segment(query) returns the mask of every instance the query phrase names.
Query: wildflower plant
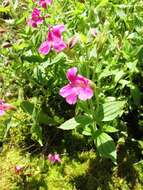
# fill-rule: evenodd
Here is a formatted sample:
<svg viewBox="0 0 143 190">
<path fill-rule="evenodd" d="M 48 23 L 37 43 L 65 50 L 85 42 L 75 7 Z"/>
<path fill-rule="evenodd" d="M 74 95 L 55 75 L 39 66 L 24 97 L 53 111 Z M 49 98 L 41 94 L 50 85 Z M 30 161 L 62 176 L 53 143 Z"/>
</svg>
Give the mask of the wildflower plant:
<svg viewBox="0 0 143 190">
<path fill-rule="evenodd" d="M 142 110 L 141 104 L 142 98 L 141 88 L 142 82 L 141 65 L 142 61 L 142 31 L 140 27 L 142 24 L 142 15 L 140 9 L 140 0 L 133 9 L 133 2 L 129 3 L 122 1 L 127 5 L 123 7 L 121 3 L 117 2 L 89 1 L 70 1 L 68 0 L 62 1 L 38 0 L 30 4 L 32 15 L 28 15 L 30 11 L 20 19 L 18 17 L 15 21 L 17 27 L 26 20 L 28 25 L 22 30 L 19 30 L 19 35 L 15 38 L 11 36 L 11 45 L 2 49 L 3 62 L 8 64 L 4 73 L 9 73 L 9 82 L 3 83 L 3 90 L 0 96 L 4 97 L 7 88 L 12 89 L 14 96 L 18 99 L 16 103 L 21 110 L 28 115 L 27 120 L 27 126 L 31 127 L 32 138 L 43 145 L 42 126 L 45 125 L 58 127 L 63 130 L 75 130 L 91 139 L 94 143 L 100 156 L 112 159 L 115 164 L 117 158 L 116 149 L 116 145 L 120 139 L 127 137 L 126 123 L 122 117 L 134 110 Z M 60 99 L 56 103 L 56 109 L 60 109 L 59 114 L 63 111 L 66 106 L 70 106 L 71 110 L 75 108 L 75 116 L 70 118 L 57 116 L 50 103 L 51 97 L 54 98 L 55 94 Z M 4 107 L 5 103 L 0 103 L 1 115 L 9 108 Z M 10 60 L 5 60 L 8 54 Z M 20 35 L 21 39 L 17 40 Z"/>
</svg>

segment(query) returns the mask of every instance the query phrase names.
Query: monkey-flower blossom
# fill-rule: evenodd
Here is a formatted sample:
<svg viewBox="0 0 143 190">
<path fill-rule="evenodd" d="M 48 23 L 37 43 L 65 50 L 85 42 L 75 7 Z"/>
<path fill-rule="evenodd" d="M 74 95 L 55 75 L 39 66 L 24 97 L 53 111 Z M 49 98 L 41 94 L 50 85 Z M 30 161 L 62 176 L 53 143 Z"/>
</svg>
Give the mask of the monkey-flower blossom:
<svg viewBox="0 0 143 190">
<path fill-rule="evenodd" d="M 47 5 L 51 5 L 52 4 L 52 0 L 40 0 L 39 3 L 39 5 L 45 9 L 47 8 Z"/>
<path fill-rule="evenodd" d="M 48 159 L 52 164 L 56 162 L 61 163 L 61 160 L 59 154 L 49 154 L 48 157 Z"/>
<path fill-rule="evenodd" d="M 0 116 L 4 115 L 5 111 L 7 110 L 11 110 L 15 109 L 15 107 L 11 105 L 4 102 L 4 100 L 0 99 Z"/>
<path fill-rule="evenodd" d="M 39 9 L 35 8 L 33 9 L 35 10 L 33 10 L 31 18 L 27 21 L 28 25 L 32 26 L 32 27 L 36 28 L 37 26 L 38 25 L 42 23 L 43 23 L 43 18 L 41 16 L 41 11 Z"/>
<path fill-rule="evenodd" d="M 93 95 L 93 90 L 90 85 L 90 80 L 81 75 L 77 74 L 77 69 L 78 68 L 74 67 L 68 70 L 66 75 L 68 80 L 69 80 L 69 84 L 60 89 L 60 95 L 65 98 L 67 103 L 71 104 L 75 104 L 76 103 L 78 98 L 84 101 L 88 99 L 91 99 Z"/>
<path fill-rule="evenodd" d="M 65 29 L 64 25 L 57 25 L 52 27 L 50 26 L 49 25 L 49 30 L 47 40 L 42 43 L 39 49 L 39 53 L 43 54 L 45 55 L 49 53 L 51 49 L 54 49 L 57 53 L 60 52 L 67 47 L 66 43 L 63 40 L 62 36 L 62 32 L 66 31 L 65 30 Z"/>
</svg>

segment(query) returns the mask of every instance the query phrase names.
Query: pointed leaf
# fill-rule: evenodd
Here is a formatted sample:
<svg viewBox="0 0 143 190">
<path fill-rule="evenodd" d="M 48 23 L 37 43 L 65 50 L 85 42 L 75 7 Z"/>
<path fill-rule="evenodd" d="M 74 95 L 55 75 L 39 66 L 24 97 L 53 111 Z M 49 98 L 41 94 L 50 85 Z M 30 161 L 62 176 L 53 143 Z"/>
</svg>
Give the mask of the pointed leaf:
<svg viewBox="0 0 143 190">
<path fill-rule="evenodd" d="M 100 155 L 104 157 L 109 158 L 115 163 L 116 161 L 116 149 L 115 144 L 112 138 L 107 134 L 98 130 L 96 133 L 96 135 L 94 137 L 97 149 Z"/>
<path fill-rule="evenodd" d="M 75 119 L 76 118 L 72 118 L 68 120 L 62 124 L 61 124 L 59 128 L 65 130 L 71 130 L 76 128 L 79 124 Z"/>
</svg>

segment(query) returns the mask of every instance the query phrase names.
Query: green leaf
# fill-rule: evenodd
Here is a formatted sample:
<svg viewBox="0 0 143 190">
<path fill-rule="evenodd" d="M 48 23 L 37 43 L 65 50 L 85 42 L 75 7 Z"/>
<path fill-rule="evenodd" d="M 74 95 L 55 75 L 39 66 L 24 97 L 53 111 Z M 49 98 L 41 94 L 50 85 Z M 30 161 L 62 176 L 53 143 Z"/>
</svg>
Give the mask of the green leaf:
<svg viewBox="0 0 143 190">
<path fill-rule="evenodd" d="M 4 126 L 0 126 L 0 141 L 3 141 L 5 135 L 3 134 L 5 134 L 5 130 Z"/>
<path fill-rule="evenodd" d="M 10 6 L 4 7 L 0 6 L 0 13 L 3 13 L 10 12 Z"/>
<path fill-rule="evenodd" d="M 74 119 L 76 118 L 72 118 L 68 120 L 67 121 L 60 125 L 60 127 L 57 127 L 64 130 L 70 130 L 75 129 L 78 125 L 79 127 L 79 123 Z"/>
<path fill-rule="evenodd" d="M 43 146 L 42 139 L 42 128 L 38 125 L 34 123 L 31 128 L 31 130 L 32 138 L 37 141 L 38 141 L 41 146 Z"/>
<path fill-rule="evenodd" d="M 99 76 L 99 80 L 101 80 L 101 79 L 115 74 L 114 71 L 109 71 L 108 69 L 104 69 L 100 75 Z"/>
<path fill-rule="evenodd" d="M 78 116 L 75 118 L 78 123 L 85 126 L 85 125 L 89 124 L 93 122 L 93 120 L 90 116 L 86 115 L 80 115 L 82 116 Z"/>
<path fill-rule="evenodd" d="M 114 119 L 118 116 L 122 114 L 123 112 L 123 108 L 125 104 L 125 101 L 111 101 L 113 102 L 108 102 L 101 105 L 100 105 L 98 110 L 97 111 L 96 115 L 97 121 L 110 121 Z"/>
<path fill-rule="evenodd" d="M 49 59 L 47 62 L 47 60 L 43 62 L 42 62 L 41 66 L 45 68 L 46 68 L 51 65 L 59 63 L 63 63 L 67 58 L 66 54 L 65 54 L 63 52 L 59 53 L 50 63 Z"/>
<path fill-rule="evenodd" d="M 84 130 L 82 132 L 83 135 L 87 136 L 91 136 L 92 135 L 92 131 L 90 125 L 86 125 L 88 126 L 85 126 Z"/>
<path fill-rule="evenodd" d="M 56 63 L 61 62 L 67 59 L 67 57 L 65 53 L 62 52 L 58 54 L 57 55 L 53 60 L 51 64 L 55 64 Z"/>
<path fill-rule="evenodd" d="M 113 127 L 108 125 L 104 125 L 103 127 L 103 131 L 109 133 L 119 132 L 117 131 L 119 130 Z"/>
<path fill-rule="evenodd" d="M 138 61 L 139 60 L 134 60 L 136 61 L 128 62 L 127 65 L 128 69 L 129 68 L 131 73 L 135 72 L 136 70 L 137 72 L 137 66 L 136 68 Z"/>
<path fill-rule="evenodd" d="M 113 101 L 115 102 L 110 102 L 103 104 L 104 116 L 104 117 L 102 121 L 110 121 L 114 119 L 121 114 L 125 103 L 125 101 Z"/>
<path fill-rule="evenodd" d="M 91 117 L 86 115 L 80 115 L 82 116 L 78 116 L 70 119 L 65 122 L 61 125 L 60 126 L 59 128 L 65 130 L 70 130 L 74 129 L 79 126 L 84 126 L 88 124 L 92 123 L 92 121 L 93 121 Z"/>
<path fill-rule="evenodd" d="M 122 71 L 118 71 L 115 76 L 114 81 L 115 79 L 115 83 L 116 83 L 122 78 L 125 73 L 121 70 Z"/>
<path fill-rule="evenodd" d="M 54 120 L 55 119 L 49 116 L 45 113 L 41 111 L 38 115 L 38 122 L 41 124 L 46 124 L 51 125 L 49 124 L 55 125 L 58 123 Z"/>
<path fill-rule="evenodd" d="M 98 151 L 101 156 L 106 158 L 110 158 L 115 164 L 116 162 L 116 149 L 115 144 L 112 138 L 107 134 L 99 130 L 95 132 L 96 134 L 94 136 L 95 143 Z"/>
<path fill-rule="evenodd" d="M 96 8 L 96 9 L 99 8 L 106 6 L 108 4 L 109 0 L 98 0 L 97 3 L 99 3 Z"/>
<path fill-rule="evenodd" d="M 122 88 L 126 87 L 125 86 L 130 84 L 130 81 L 122 79 L 118 82 L 122 85 Z"/>
<path fill-rule="evenodd" d="M 31 115 L 32 115 L 34 108 L 34 104 L 28 101 L 24 101 L 21 103 L 21 107 L 23 110 Z"/>
<path fill-rule="evenodd" d="M 27 61 L 31 63 L 31 62 L 34 63 L 38 62 L 42 62 L 43 60 L 41 57 L 36 55 L 26 56 L 22 55 L 24 56 L 21 56 L 22 61 Z M 22 49 L 28 46 L 27 45 L 26 43 L 24 44 L 25 43 L 21 44 L 18 46 L 19 45 L 15 45 L 16 50 L 20 50 L 22 47 Z"/>
</svg>

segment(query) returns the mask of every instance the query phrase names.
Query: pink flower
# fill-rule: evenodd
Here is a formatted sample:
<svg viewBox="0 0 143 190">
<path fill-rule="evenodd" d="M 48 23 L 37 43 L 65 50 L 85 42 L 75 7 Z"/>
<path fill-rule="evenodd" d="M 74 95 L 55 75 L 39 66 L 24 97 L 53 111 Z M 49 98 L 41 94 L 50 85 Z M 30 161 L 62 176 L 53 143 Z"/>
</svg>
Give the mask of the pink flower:
<svg viewBox="0 0 143 190">
<path fill-rule="evenodd" d="M 45 9 L 47 8 L 47 5 L 51 5 L 52 4 L 52 0 L 40 0 L 39 5 Z"/>
<path fill-rule="evenodd" d="M 62 32 L 66 31 L 65 30 L 65 29 L 64 25 L 57 25 L 53 27 L 49 27 L 48 37 L 47 40 L 42 43 L 39 49 L 39 53 L 44 54 L 44 55 L 48 54 L 51 49 L 54 49 L 57 53 L 60 52 L 67 47 L 66 43 L 63 41 L 62 36 Z"/>
<path fill-rule="evenodd" d="M 6 110 L 10 110 L 15 109 L 15 107 L 9 104 L 5 103 L 4 104 L 4 100 L 0 99 L 0 116 L 4 115 L 4 114 Z"/>
<path fill-rule="evenodd" d="M 77 102 L 77 98 L 84 101 L 88 99 L 91 99 L 93 95 L 93 90 L 90 86 L 90 80 L 80 75 L 77 75 L 77 69 L 78 68 L 74 67 L 68 70 L 66 75 L 68 80 L 69 80 L 69 84 L 60 89 L 60 95 L 65 98 L 66 98 L 66 102 L 70 104 L 75 104 Z"/>
<path fill-rule="evenodd" d="M 52 154 L 54 155 L 50 154 L 48 156 L 48 160 L 53 164 L 56 162 L 61 163 L 61 158 L 60 160 L 59 154 Z"/>
<path fill-rule="evenodd" d="M 20 174 L 23 170 L 24 169 L 23 166 L 17 166 L 19 165 L 15 166 L 15 172 L 16 174 Z"/>
<path fill-rule="evenodd" d="M 38 26 L 36 25 L 43 23 L 43 18 L 39 15 L 41 14 L 40 10 L 37 9 L 37 8 L 33 8 L 35 9 L 33 10 L 31 18 L 29 19 L 27 23 L 29 23 L 27 24 L 35 28 L 36 27 Z"/>
</svg>

